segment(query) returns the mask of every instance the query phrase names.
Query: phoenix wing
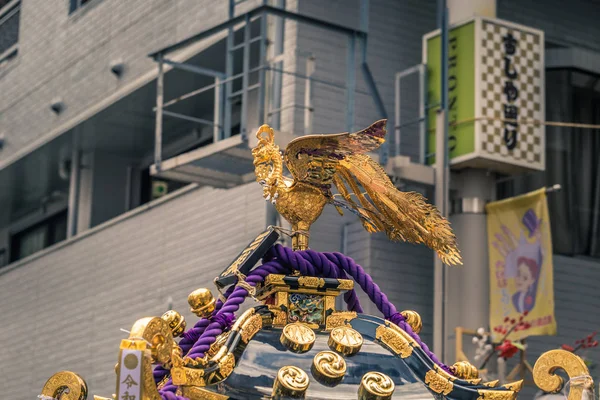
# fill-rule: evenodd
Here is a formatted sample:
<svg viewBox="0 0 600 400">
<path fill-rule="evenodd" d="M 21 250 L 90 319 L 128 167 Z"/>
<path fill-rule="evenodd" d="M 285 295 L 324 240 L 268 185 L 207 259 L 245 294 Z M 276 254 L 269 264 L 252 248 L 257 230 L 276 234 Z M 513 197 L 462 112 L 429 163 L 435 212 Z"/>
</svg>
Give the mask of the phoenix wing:
<svg viewBox="0 0 600 400">
<path fill-rule="evenodd" d="M 361 207 L 370 219 L 362 219 L 363 225 L 370 232 L 384 231 L 391 240 L 397 241 L 401 240 L 413 243 L 422 243 L 434 250 L 445 264 L 454 265 L 462 263 L 455 236 L 448 221 L 440 214 L 436 207 L 428 203 L 421 194 L 413 192 L 401 192 L 393 184 L 381 166 L 367 155 L 363 154 L 349 155 L 339 163 L 338 170 L 334 178 L 334 182 L 341 195 L 356 208 Z M 352 201 L 349 190 L 357 197 L 358 203 Z M 365 193 L 361 192 L 360 187 L 364 189 Z"/>
<path fill-rule="evenodd" d="M 365 153 L 375 150 L 385 141 L 386 120 L 380 120 L 360 132 L 322 135 L 309 135 L 298 138 L 289 143 L 284 154 L 284 160 L 295 181 L 320 187 L 328 192 L 332 184 L 336 186 L 344 202 L 331 198 L 330 202 L 341 212 L 342 207 L 353 211 L 359 216 L 366 230 L 370 232 L 384 231 L 391 240 L 402 240 L 413 243 L 424 243 L 435 251 L 445 264 L 460 264 L 461 260 L 454 235 L 447 220 L 442 217 L 437 209 L 431 205 L 418 193 L 398 191 L 381 166 Z"/>
<path fill-rule="evenodd" d="M 331 184 L 340 161 L 352 154 L 362 154 L 377 149 L 385 140 L 386 129 L 385 131 L 386 120 L 380 120 L 365 129 L 355 133 L 323 134 L 302 136 L 291 141 L 286 148 L 284 155 L 284 160 L 288 169 L 296 181 L 315 185 L 321 187 Z"/>
</svg>

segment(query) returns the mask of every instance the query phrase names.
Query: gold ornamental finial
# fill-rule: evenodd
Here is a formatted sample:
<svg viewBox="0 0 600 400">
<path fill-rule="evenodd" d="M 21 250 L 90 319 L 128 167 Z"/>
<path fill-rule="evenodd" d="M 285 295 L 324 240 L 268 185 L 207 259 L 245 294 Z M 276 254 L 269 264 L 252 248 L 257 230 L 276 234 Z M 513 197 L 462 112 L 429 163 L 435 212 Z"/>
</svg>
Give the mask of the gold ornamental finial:
<svg viewBox="0 0 600 400">
<path fill-rule="evenodd" d="M 295 251 L 308 249 L 309 229 L 321 214 L 326 204 L 332 204 L 342 215 L 345 208 L 359 216 L 365 229 L 370 232 L 385 232 L 391 240 L 425 244 L 434 250 L 445 264 L 461 264 L 461 259 L 454 235 L 447 220 L 418 193 L 399 191 L 379 164 L 366 153 L 376 150 L 385 140 L 387 120 L 380 120 L 360 132 L 319 135 L 309 135 L 296 138 L 288 144 L 283 155 L 274 141 L 273 128 L 263 124 L 257 131 L 258 144 L 252 149 L 256 179 L 263 187 L 263 195 L 266 200 L 273 202 L 277 210 L 292 226 L 292 246 Z M 284 163 L 293 178 L 283 176 Z M 332 186 L 340 193 L 333 195 Z"/>
<path fill-rule="evenodd" d="M 475 379 L 479 377 L 479 372 L 477 368 L 470 363 L 466 361 L 458 361 L 450 367 L 452 373 L 458 378 L 468 380 Z"/>
<path fill-rule="evenodd" d="M 422 320 L 420 316 L 417 312 L 410 310 L 406 310 L 401 312 L 401 314 L 414 332 L 417 334 L 419 334 L 422 328 Z"/>
<path fill-rule="evenodd" d="M 169 310 L 162 315 L 161 318 L 168 323 L 170 329 L 174 337 L 182 336 L 185 329 L 187 325 L 184 317 L 178 312 L 173 310 Z"/>
<path fill-rule="evenodd" d="M 191 312 L 198 316 L 200 318 L 204 318 L 210 316 L 215 309 L 216 301 L 212 294 L 210 290 L 205 288 L 201 288 L 196 290 L 189 294 L 188 298 L 188 302 L 191 308 Z"/>
</svg>

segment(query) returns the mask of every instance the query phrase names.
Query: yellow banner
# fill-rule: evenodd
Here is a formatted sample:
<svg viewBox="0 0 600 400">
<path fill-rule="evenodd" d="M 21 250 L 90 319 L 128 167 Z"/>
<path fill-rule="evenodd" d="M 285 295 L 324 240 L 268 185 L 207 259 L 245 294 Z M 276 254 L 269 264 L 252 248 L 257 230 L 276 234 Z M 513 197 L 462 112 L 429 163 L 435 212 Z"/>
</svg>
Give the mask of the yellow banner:
<svg viewBox="0 0 600 400">
<path fill-rule="evenodd" d="M 509 339 L 516 340 L 535 335 L 552 335 L 556 333 L 556 324 L 554 311 L 552 248 L 550 226 L 545 189 L 541 189 L 521 196 L 491 203 L 486 206 L 489 257 L 490 263 L 490 325 L 493 339 L 498 340 L 513 329 Z M 522 322 L 517 328 L 512 327 Z"/>
</svg>

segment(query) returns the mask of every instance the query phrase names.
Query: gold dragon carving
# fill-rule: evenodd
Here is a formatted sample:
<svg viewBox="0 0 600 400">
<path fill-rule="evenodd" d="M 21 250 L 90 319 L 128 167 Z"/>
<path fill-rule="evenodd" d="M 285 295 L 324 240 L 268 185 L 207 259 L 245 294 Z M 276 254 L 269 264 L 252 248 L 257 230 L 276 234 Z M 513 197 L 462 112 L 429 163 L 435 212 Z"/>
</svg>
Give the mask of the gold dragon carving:
<svg viewBox="0 0 600 400">
<path fill-rule="evenodd" d="M 263 187 L 263 196 L 274 203 L 277 210 L 293 227 L 292 245 L 295 250 L 304 250 L 308 248 L 308 232 L 310 227 L 318 218 L 327 204 L 334 205 L 341 215 L 345 209 L 357 214 L 365 229 L 370 232 L 385 232 L 391 240 L 425 244 L 436 251 L 443 262 L 450 265 L 461 264 L 461 259 L 454 235 L 447 220 L 418 193 L 398 191 L 381 166 L 366 153 L 376 150 L 385 140 L 387 120 L 380 120 L 360 132 L 302 136 L 291 141 L 283 154 L 275 143 L 273 129 L 264 124 L 257 131 L 258 142 L 253 152 L 256 179 Z M 292 178 L 284 177 L 284 164 L 291 174 Z M 340 195 L 332 194 L 332 185 L 336 188 Z"/>
</svg>

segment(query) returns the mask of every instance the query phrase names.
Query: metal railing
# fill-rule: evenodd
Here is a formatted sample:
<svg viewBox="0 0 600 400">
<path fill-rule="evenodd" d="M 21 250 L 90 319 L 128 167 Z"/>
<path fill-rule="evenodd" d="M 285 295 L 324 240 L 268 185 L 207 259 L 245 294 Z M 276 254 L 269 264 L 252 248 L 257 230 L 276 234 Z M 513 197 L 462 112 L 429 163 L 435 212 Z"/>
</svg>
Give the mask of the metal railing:
<svg viewBox="0 0 600 400">
<path fill-rule="evenodd" d="M 337 86 L 346 91 L 346 121 L 348 129 L 352 129 L 354 120 L 354 95 L 361 92 L 356 87 L 355 43 L 363 47 L 363 58 L 361 67 L 369 92 L 364 93 L 372 96 L 381 117 L 387 118 L 386 112 L 366 61 L 366 31 L 354 29 L 288 11 L 280 8 L 264 5 L 234 17 L 233 6 L 230 7 L 229 20 L 197 34 L 189 38 L 150 54 L 158 64 L 156 116 L 155 147 L 155 166 L 159 171 L 162 160 L 162 124 L 163 116 L 183 119 L 214 127 L 214 142 L 228 138 L 232 135 L 231 122 L 233 98 L 241 97 L 240 108 L 240 135 L 244 141 L 248 134 L 248 94 L 252 91 L 258 91 L 257 97 L 258 125 L 268 119 L 276 130 L 278 128 L 281 111 L 292 107 L 304 109 L 304 133 L 311 133 L 313 112 L 312 93 L 314 84 L 324 84 L 330 86 Z M 289 19 L 297 22 L 319 27 L 346 36 L 348 40 L 346 74 L 345 85 L 337 85 L 333 82 L 324 81 L 314 77 L 315 65 L 315 57 L 309 56 L 306 62 L 306 74 L 285 70 L 283 64 L 283 24 L 276 24 L 273 46 L 276 50 L 274 54 L 266 55 L 267 37 L 267 15 L 283 21 Z M 171 53 L 191 44 L 210 37 L 227 30 L 227 42 L 225 72 L 215 71 L 189 64 L 172 62 L 168 58 Z M 164 98 L 164 64 L 215 78 L 213 83 L 166 102 Z M 210 121 L 192 116 L 186 116 L 166 109 L 172 105 L 210 90 L 215 90 L 214 119 Z M 281 105 L 282 76 L 288 74 L 305 80 L 305 98 L 304 105 Z M 260 47 L 258 53 L 259 60 L 254 68 L 250 67 L 250 45 L 257 41 Z M 235 75 L 232 52 L 242 50 L 242 72 Z M 234 43 L 234 33 L 236 28 L 242 29 L 243 39 L 241 43 Z M 260 31 L 259 35 L 251 35 L 251 22 L 259 22 Z M 233 83 L 236 79 L 242 81 L 241 90 L 233 91 Z M 250 82 L 251 73 L 258 73 L 258 83 Z"/>
</svg>

